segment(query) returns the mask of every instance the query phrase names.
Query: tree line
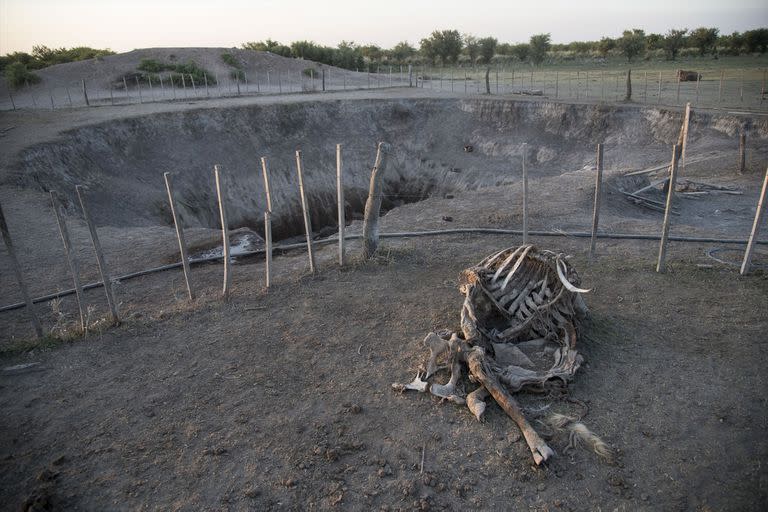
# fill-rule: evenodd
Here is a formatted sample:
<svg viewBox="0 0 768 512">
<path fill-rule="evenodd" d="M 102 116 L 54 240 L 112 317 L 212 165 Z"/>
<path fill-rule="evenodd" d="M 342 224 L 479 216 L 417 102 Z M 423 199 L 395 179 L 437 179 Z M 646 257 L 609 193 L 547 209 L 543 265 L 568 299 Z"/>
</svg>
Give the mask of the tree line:
<svg viewBox="0 0 768 512">
<path fill-rule="evenodd" d="M 768 27 L 723 35 L 714 27 L 699 27 L 694 29 L 680 28 L 670 29 L 666 34 L 648 33 L 640 29 L 625 30 L 619 38 L 604 37 L 595 41 L 577 41 L 566 44 L 552 44 L 550 34 L 535 34 L 525 43 L 501 43 L 494 37 L 479 37 L 469 34 L 462 34 L 457 30 L 437 30 L 421 40 L 417 48 L 405 40 L 388 49 L 375 45 L 360 45 L 350 41 L 343 41 L 335 48 L 304 40 L 285 45 L 270 39 L 264 41 L 243 43 L 242 49 L 267 51 L 286 57 L 301 58 L 348 69 L 362 69 L 374 64 L 418 64 L 445 65 L 466 64 L 475 65 L 496 62 L 519 62 L 540 65 L 548 60 L 573 60 L 581 58 L 603 58 L 621 56 L 630 61 L 638 59 L 660 59 L 675 60 L 682 55 L 714 56 L 765 53 L 768 48 Z"/>
<path fill-rule="evenodd" d="M 435 65 L 488 65 L 492 63 L 519 62 L 538 66 L 547 61 L 555 62 L 582 59 L 597 59 L 622 56 L 629 61 L 640 59 L 661 59 L 674 60 L 683 55 L 713 56 L 764 53 L 768 50 L 768 27 L 722 35 L 715 27 L 699 27 L 694 29 L 680 28 L 671 29 L 664 34 L 652 33 L 647 34 L 641 29 L 627 29 L 617 38 L 604 37 L 595 41 L 577 41 L 566 44 L 552 44 L 550 34 L 536 34 L 531 36 L 527 43 L 503 43 L 493 36 L 477 37 L 454 29 L 433 31 L 429 36 L 421 39 L 417 47 L 404 40 L 391 48 L 383 48 L 375 44 L 361 45 L 351 41 L 342 41 L 335 47 L 321 45 L 308 40 L 295 41 L 287 45 L 271 39 L 257 42 L 246 42 L 240 47 L 247 50 L 266 51 L 286 57 L 300 58 L 352 70 L 368 69 L 378 65 L 426 64 Z M 0 70 L 11 84 L 15 86 L 40 81 L 31 71 L 56 64 L 101 57 L 114 54 L 111 50 L 86 47 L 54 48 L 40 45 L 33 47 L 32 53 L 14 52 L 0 57 Z"/>
</svg>

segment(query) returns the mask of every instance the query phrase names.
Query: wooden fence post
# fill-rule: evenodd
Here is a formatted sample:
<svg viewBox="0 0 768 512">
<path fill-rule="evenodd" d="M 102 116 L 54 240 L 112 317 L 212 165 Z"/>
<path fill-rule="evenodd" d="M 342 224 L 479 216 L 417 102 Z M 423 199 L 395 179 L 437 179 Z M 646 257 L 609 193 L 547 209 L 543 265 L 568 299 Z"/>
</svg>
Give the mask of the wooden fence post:
<svg viewBox="0 0 768 512">
<path fill-rule="evenodd" d="M 61 214 L 59 202 L 54 191 L 50 192 L 54 212 L 64 247 L 69 267 L 72 275 L 81 322 L 81 329 L 84 333 L 86 328 L 86 311 L 83 293 L 79 273 L 79 266 L 73 250 L 71 242 L 65 221 Z"/>
<path fill-rule="evenodd" d="M 36 313 L 25 282 L 23 276 L 13 244 L 2 208 L 0 205 L 0 231 L 8 253 L 11 262 L 11 266 L 18 284 L 36 333 L 37 338 L 43 338 L 43 329 Z"/>
<path fill-rule="evenodd" d="M 215 181 L 217 194 L 219 205 L 219 209 L 222 228 L 223 255 L 224 261 L 224 275 L 222 295 L 225 301 L 229 299 L 231 284 L 230 254 L 229 233 L 224 196 L 225 189 L 223 181 L 223 177 L 220 165 L 216 164 L 214 168 Z"/>
<path fill-rule="evenodd" d="M 344 267 L 345 261 L 345 226 L 346 222 L 345 217 L 345 205 L 343 183 L 342 144 L 336 144 L 336 154 L 337 194 L 338 223 L 339 253 L 339 265 Z"/>
<path fill-rule="evenodd" d="M 273 211 L 272 206 L 271 195 L 271 191 L 268 173 L 268 169 L 266 157 L 261 157 L 262 174 L 264 185 L 268 211 L 271 212 Z"/>
<path fill-rule="evenodd" d="M 373 257 L 378 247 L 379 239 L 379 217 L 382 199 L 383 185 L 383 176 L 386 166 L 390 149 L 390 145 L 384 142 L 378 142 L 376 158 L 371 174 L 368 197 L 366 201 L 364 212 L 363 239 L 363 258 L 366 259 Z"/>
<path fill-rule="evenodd" d="M 271 284 L 272 248 L 272 237 L 271 216 L 271 212 L 267 210 L 264 212 L 265 226 L 265 288 L 269 288 Z"/>
<path fill-rule="evenodd" d="M 678 162 L 681 152 L 681 146 L 678 144 L 673 147 L 673 153 L 666 204 L 657 265 L 657 273 L 664 273 L 666 270 L 666 251 L 671 219 L 673 199 L 675 190 L 678 167 Z"/>
<path fill-rule="evenodd" d="M 739 174 L 743 174 L 745 172 L 746 156 L 746 132 L 741 132 L 739 138 L 739 165 L 738 170 Z"/>
<path fill-rule="evenodd" d="M 86 106 L 90 106 L 89 98 L 88 97 L 86 83 L 84 79 L 80 82 L 82 82 L 82 89 L 85 102 Z"/>
<path fill-rule="evenodd" d="M 178 242 L 185 281 L 188 292 L 189 299 L 193 300 L 195 296 L 191 282 L 191 273 L 184 234 L 183 227 L 178 216 L 176 208 L 172 185 L 172 175 L 168 172 L 164 172 L 164 177 L 168 198 Z"/>
<path fill-rule="evenodd" d="M 659 74 L 658 83 L 657 104 L 660 104 L 662 99 L 662 73 L 660 70 Z"/>
<path fill-rule="evenodd" d="M 309 260 L 310 272 L 315 273 L 315 259 L 314 254 L 312 226 L 307 198 L 303 180 L 302 157 L 302 152 L 298 149 L 296 152 L 296 163 L 299 182 L 300 196 L 304 222 L 308 254 Z"/>
<path fill-rule="evenodd" d="M 741 275 L 746 275 L 749 271 L 754 245 L 758 236 L 764 210 L 766 192 L 768 189 L 768 167 L 767 169 L 758 203 L 757 208 L 751 232 L 740 271 Z"/>
<path fill-rule="evenodd" d="M 79 184 L 75 188 L 80 203 L 84 218 L 87 224 L 97 261 L 99 271 L 103 284 L 113 324 L 119 324 L 119 320 L 116 303 L 113 292 L 109 272 L 105 262 L 103 251 L 97 233 L 96 229 L 89 211 L 86 205 L 82 188 Z"/>
<path fill-rule="evenodd" d="M 522 160 L 523 192 L 523 243 L 524 245 L 528 244 L 528 177 L 526 163 L 527 143 L 522 143 Z"/>
<path fill-rule="evenodd" d="M 593 217 L 591 240 L 589 252 L 589 256 L 590 260 L 594 259 L 596 246 L 597 234 L 599 222 L 599 214 L 601 205 L 602 185 L 603 161 L 603 144 L 597 144 L 597 161 L 596 165 L 597 169 L 595 191 Z"/>
<path fill-rule="evenodd" d="M 684 117 L 678 141 L 678 143 L 681 147 L 681 151 L 682 165 L 683 169 L 685 168 L 687 144 L 690 121 L 691 111 L 691 106 L 689 101 L 686 105 Z"/>
<path fill-rule="evenodd" d="M 721 70 L 720 79 L 719 78 L 718 99 L 718 103 L 722 103 L 722 96 L 724 80 L 724 76 L 725 70 Z"/>
</svg>

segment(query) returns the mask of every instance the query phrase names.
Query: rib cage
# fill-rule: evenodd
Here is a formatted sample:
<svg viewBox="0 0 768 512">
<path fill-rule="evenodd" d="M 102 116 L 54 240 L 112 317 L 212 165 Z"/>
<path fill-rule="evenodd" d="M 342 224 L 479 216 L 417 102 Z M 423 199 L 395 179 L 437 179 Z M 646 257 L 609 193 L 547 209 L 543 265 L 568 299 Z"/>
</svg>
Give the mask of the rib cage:
<svg viewBox="0 0 768 512">
<path fill-rule="evenodd" d="M 580 295 L 579 282 L 579 277 L 562 255 L 528 245 L 505 249 L 487 257 L 477 265 L 462 272 L 461 279 L 461 290 L 465 297 L 461 318 L 462 329 L 466 340 L 492 351 L 497 365 L 495 371 L 512 392 L 524 387 L 540 388 L 553 379 L 568 383 L 583 360 L 576 350 L 578 320 L 586 314 L 586 307 Z M 518 364 L 502 364 L 498 355 L 500 351 L 510 354 Z"/>
</svg>

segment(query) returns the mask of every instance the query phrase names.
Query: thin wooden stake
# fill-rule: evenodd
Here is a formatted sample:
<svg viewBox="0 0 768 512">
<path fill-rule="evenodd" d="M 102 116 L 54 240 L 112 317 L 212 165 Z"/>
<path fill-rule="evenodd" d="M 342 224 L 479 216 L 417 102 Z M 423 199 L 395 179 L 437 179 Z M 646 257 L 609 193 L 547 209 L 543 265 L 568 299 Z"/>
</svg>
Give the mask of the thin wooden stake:
<svg viewBox="0 0 768 512">
<path fill-rule="evenodd" d="M 689 129 L 691 112 L 691 105 L 688 101 L 685 108 L 685 115 L 682 133 L 681 147 L 682 167 L 684 171 L 686 166 L 686 161 L 687 145 Z"/>
<path fill-rule="evenodd" d="M 267 211 L 272 212 L 271 190 L 268 173 L 268 169 L 266 157 L 262 157 L 260 158 L 262 169 L 262 174 L 267 204 Z"/>
<path fill-rule="evenodd" d="M 113 292 L 109 272 L 105 262 L 103 251 L 98 237 L 96 229 L 89 211 L 86 205 L 82 188 L 79 184 L 75 187 L 84 217 L 88 227 L 92 243 L 96 257 L 99 271 L 103 284 L 113 324 L 119 324 L 119 320 L 116 303 Z"/>
<path fill-rule="evenodd" d="M 524 245 L 528 244 L 528 177 L 526 163 L 527 142 L 522 144 L 522 164 L 523 186 L 523 243 Z"/>
<path fill-rule="evenodd" d="M 183 227 L 178 217 L 175 202 L 172 185 L 172 175 L 168 172 L 164 172 L 164 177 L 168 198 L 178 242 L 185 281 L 188 292 L 189 299 L 194 300 L 195 296 L 191 282 L 191 272 L 184 234 Z"/>
<path fill-rule="evenodd" d="M 678 166 L 678 162 L 681 152 L 681 146 L 678 144 L 673 147 L 673 153 L 667 197 L 661 237 L 659 253 L 656 272 L 663 273 L 666 271 L 666 253 L 672 210 L 672 206 L 677 176 Z"/>
<path fill-rule="evenodd" d="M 336 159 L 337 189 L 337 209 L 338 213 L 339 263 L 340 266 L 344 266 L 345 262 L 345 205 L 343 183 L 342 144 L 336 144 Z"/>
<path fill-rule="evenodd" d="M 599 220 L 599 214 L 601 205 L 602 185 L 603 161 L 603 144 L 597 144 L 597 160 L 596 165 L 597 169 L 595 191 L 593 217 L 591 240 L 589 254 L 589 259 L 594 259 L 595 253 Z"/>
<path fill-rule="evenodd" d="M 83 292 L 79 275 L 79 266 L 74 253 L 65 221 L 61 215 L 59 202 L 54 191 L 50 192 L 54 212 L 59 229 L 73 280 L 80 317 L 82 333 L 86 330 L 86 313 Z"/>
<path fill-rule="evenodd" d="M 662 97 L 662 72 L 660 71 L 659 73 L 658 84 L 657 103 L 661 103 Z"/>
<path fill-rule="evenodd" d="M 223 253 L 224 263 L 224 276 L 222 293 L 225 301 L 229 299 L 231 284 L 230 254 L 229 233 L 224 196 L 224 191 L 223 176 L 221 170 L 221 166 L 217 164 L 214 167 L 215 180 L 222 230 Z"/>
<path fill-rule="evenodd" d="M 89 98 L 88 97 L 86 83 L 84 79 L 80 82 L 82 82 L 82 90 L 86 106 L 90 106 Z"/>
<path fill-rule="evenodd" d="M 745 172 L 746 156 L 746 135 L 743 131 L 739 137 L 739 165 L 738 170 L 739 174 L 743 174 Z"/>
<path fill-rule="evenodd" d="M 766 169 L 766 173 L 763 184 L 751 232 L 740 271 L 741 275 L 745 275 L 749 273 L 754 245 L 757 239 L 759 232 L 763 214 L 765 209 L 764 207 L 765 203 L 766 193 L 768 189 L 768 169 Z"/>
<path fill-rule="evenodd" d="M 312 227 L 309 209 L 304 185 L 302 163 L 302 152 L 298 149 L 296 152 L 296 163 L 299 182 L 300 196 L 304 222 L 308 254 L 309 260 L 310 272 L 315 273 L 315 263 L 313 241 Z"/>
<path fill-rule="evenodd" d="M 18 284 L 24 301 L 32 322 L 37 338 L 43 338 L 43 333 L 42 327 L 36 313 L 26 285 L 23 276 L 13 244 L 2 208 L 0 205 L 0 231 L 10 259 L 12 268 Z"/>
<path fill-rule="evenodd" d="M 271 286 L 272 249 L 272 236 L 271 215 L 270 211 L 264 211 L 265 227 L 265 287 L 268 288 Z"/>
<path fill-rule="evenodd" d="M 724 76 L 725 70 L 721 70 L 718 93 L 718 103 L 722 103 L 722 96 L 724 80 Z"/>
</svg>

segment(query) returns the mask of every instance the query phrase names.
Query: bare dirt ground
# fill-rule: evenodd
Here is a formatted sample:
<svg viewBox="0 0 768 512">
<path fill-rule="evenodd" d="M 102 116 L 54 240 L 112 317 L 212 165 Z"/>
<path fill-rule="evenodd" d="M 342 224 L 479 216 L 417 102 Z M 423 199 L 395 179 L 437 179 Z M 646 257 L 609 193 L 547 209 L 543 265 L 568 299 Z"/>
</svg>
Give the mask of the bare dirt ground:
<svg viewBox="0 0 768 512">
<path fill-rule="evenodd" d="M 586 262 L 586 239 L 534 237 L 539 246 L 574 254 L 574 265 L 593 292 L 586 297 L 592 320 L 581 329 L 580 350 L 587 360 L 566 397 L 520 395 L 521 402 L 532 411 L 548 403 L 551 409 L 577 414 L 617 452 L 616 462 L 607 464 L 585 450 L 565 451 L 569 440 L 556 436 L 549 441 L 558 457 L 537 468 L 516 426 L 494 404 L 481 425 L 465 408 L 440 403 L 426 395 L 393 393 L 390 383 L 410 381 L 425 354 L 420 342 L 430 329 L 457 328 L 462 297 L 456 289 L 457 273 L 495 250 L 520 243 L 516 236 L 457 235 L 412 239 L 386 239 L 377 261 L 337 268 L 333 245 L 319 249 L 319 273 L 308 276 L 305 253 L 296 251 L 275 258 L 275 286 L 265 294 L 261 259 L 243 258 L 234 266 L 234 292 L 230 303 L 220 302 L 221 264 L 194 268 L 200 297 L 188 304 L 178 270 L 125 282 L 116 288 L 124 321 L 120 327 L 95 326 L 88 336 L 34 346 L 23 311 L 0 314 L 3 347 L 2 368 L 25 363 L 40 363 L 24 371 L 0 370 L 0 504 L 7 510 L 512 510 L 763 510 L 768 503 L 766 375 L 765 371 L 768 283 L 764 269 L 740 278 L 735 268 L 706 257 L 713 244 L 671 244 L 669 273 L 654 273 L 656 242 L 600 241 L 596 263 Z M 382 219 L 383 232 L 474 226 L 520 228 L 520 182 L 503 182 L 497 187 L 457 193 L 395 208 Z M 743 237 L 748 232 L 766 155 L 755 150 L 746 175 L 735 176 L 726 160 L 688 168 L 688 177 L 739 187 L 745 194 L 686 201 L 673 227 L 673 234 Z M 66 285 L 66 273 L 43 193 L 4 186 L 0 191 L 7 216 L 29 220 L 31 237 L 19 237 L 24 252 L 43 269 L 31 272 L 34 292 L 43 292 L 52 280 Z M 532 229 L 586 230 L 591 209 L 593 170 L 533 179 Z M 101 227 L 108 259 L 120 268 L 133 269 L 174 258 L 174 242 L 169 227 Z M 121 115 L 105 107 L 82 112 L 19 115 L 4 144 L 3 167 L 24 147 L 72 126 Z M 605 231 L 658 233 L 661 215 L 631 205 L 610 188 L 602 218 Z M 62 316 L 40 305 L 46 328 L 74 326 L 75 302 L 67 297 L 58 306 Z M 97 320 L 106 314 L 101 290 L 86 293 Z M 88 246 L 82 223 L 72 219 L 76 244 L 84 254 Z M 216 233 L 202 228 L 190 235 L 198 242 Z M 754 262 L 766 265 L 766 249 L 760 246 Z M 15 301 L 18 292 L 4 285 L 3 296 Z M 86 265 L 87 278 L 96 279 L 92 265 Z"/>
</svg>

